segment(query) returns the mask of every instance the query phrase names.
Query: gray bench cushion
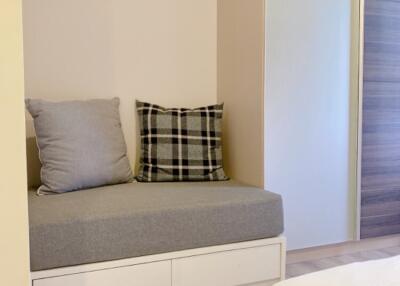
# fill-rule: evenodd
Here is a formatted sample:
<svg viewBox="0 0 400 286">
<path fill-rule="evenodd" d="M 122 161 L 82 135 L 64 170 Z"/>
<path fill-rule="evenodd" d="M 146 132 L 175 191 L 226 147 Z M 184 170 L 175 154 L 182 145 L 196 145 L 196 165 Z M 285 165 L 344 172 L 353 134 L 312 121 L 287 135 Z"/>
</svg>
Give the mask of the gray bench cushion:
<svg viewBox="0 0 400 286">
<path fill-rule="evenodd" d="M 31 265 L 33 271 L 127 258 L 222 244 L 273 237 L 283 232 L 282 204 L 280 196 L 269 192 L 228 181 L 229 182 L 171 183 L 134 183 L 104 187 L 77 192 L 48 196 L 38 196 L 33 192 L 29 192 L 29 206 Z"/>
</svg>

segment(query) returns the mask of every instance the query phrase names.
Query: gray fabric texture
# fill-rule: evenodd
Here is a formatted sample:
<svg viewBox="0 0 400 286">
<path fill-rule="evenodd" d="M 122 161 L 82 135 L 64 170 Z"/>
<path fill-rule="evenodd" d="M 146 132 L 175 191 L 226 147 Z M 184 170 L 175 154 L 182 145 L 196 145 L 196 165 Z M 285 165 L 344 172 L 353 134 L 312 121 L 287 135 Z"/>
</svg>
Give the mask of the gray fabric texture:
<svg viewBox="0 0 400 286">
<path fill-rule="evenodd" d="M 223 104 L 209 106 L 192 109 L 180 108 L 166 108 L 153 104 L 137 101 L 136 105 L 139 118 L 141 141 L 141 153 L 139 173 L 137 177 L 138 181 L 145 182 L 190 181 L 216 181 L 227 180 L 223 168 L 222 156 L 221 131 L 223 108 Z"/>
<path fill-rule="evenodd" d="M 119 98 L 112 99 L 100 99 L 81 101 L 50 102 L 38 99 L 26 99 L 26 106 L 33 118 L 42 167 L 41 172 L 41 178 L 42 184 L 38 190 L 38 194 L 51 193 L 60 193 L 106 185 L 130 182 L 133 178 L 127 154 L 127 150 L 121 126 L 119 111 Z"/>
<path fill-rule="evenodd" d="M 141 256 L 174 251 L 273 237 L 283 233 L 282 201 L 279 195 L 252 187 L 244 186 L 231 181 L 223 182 L 151 183 L 132 183 L 105 187 L 61 194 L 56 196 L 38 196 L 33 192 L 29 192 L 29 208 L 31 267 L 33 271 Z"/>
</svg>

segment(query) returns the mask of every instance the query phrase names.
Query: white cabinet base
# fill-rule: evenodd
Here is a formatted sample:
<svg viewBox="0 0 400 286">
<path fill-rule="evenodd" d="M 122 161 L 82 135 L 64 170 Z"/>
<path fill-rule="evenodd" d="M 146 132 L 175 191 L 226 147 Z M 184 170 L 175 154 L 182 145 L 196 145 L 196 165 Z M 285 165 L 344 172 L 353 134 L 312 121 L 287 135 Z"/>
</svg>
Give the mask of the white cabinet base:
<svg viewBox="0 0 400 286">
<path fill-rule="evenodd" d="M 281 270 L 280 257 L 281 251 L 279 243 L 274 245 L 262 246 L 251 248 L 235 250 L 223 252 L 176 259 L 172 261 L 173 286 L 184 286 L 188 285 L 195 286 L 213 285 L 218 286 L 245 285 L 279 278 Z"/>
<path fill-rule="evenodd" d="M 171 261 L 160 261 L 162 262 L 157 262 L 117 268 L 83 273 L 62 276 L 35 280 L 34 279 L 33 286 L 61 286 L 74 285 L 81 286 L 79 285 L 92 286 L 130 286 L 134 285 L 147 286 L 171 286 Z"/>
<path fill-rule="evenodd" d="M 114 261 L 90 264 L 43 271 L 31 272 L 32 286 L 106 286 L 110 285 L 117 286 L 235 286 L 269 286 L 284 278 L 285 270 L 285 239 L 281 237 L 202 248 Z"/>
</svg>

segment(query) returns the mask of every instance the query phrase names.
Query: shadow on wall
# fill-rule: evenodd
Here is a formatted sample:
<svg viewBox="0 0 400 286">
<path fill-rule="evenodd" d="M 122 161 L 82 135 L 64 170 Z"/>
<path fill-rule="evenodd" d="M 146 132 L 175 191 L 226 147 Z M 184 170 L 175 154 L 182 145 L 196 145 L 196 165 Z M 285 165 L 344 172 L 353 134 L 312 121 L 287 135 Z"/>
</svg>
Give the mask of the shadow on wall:
<svg viewBox="0 0 400 286">
<path fill-rule="evenodd" d="M 39 153 L 36 141 L 35 132 L 32 118 L 26 110 L 25 114 L 26 120 L 26 146 L 27 168 L 28 184 L 28 188 L 35 188 L 40 186 L 41 184 L 40 174 L 41 164 L 39 157 Z"/>
<path fill-rule="evenodd" d="M 40 186 L 41 183 L 40 176 L 41 163 L 39 159 L 39 154 L 36 142 L 36 138 L 34 137 L 29 137 L 26 139 L 27 157 L 27 167 L 28 183 L 28 187 L 31 188 Z"/>
</svg>

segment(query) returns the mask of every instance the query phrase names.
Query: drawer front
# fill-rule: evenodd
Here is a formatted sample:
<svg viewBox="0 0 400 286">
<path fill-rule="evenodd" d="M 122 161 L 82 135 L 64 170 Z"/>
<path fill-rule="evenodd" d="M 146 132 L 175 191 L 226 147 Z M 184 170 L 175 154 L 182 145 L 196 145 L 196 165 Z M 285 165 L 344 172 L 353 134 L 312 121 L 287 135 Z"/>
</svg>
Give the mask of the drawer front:
<svg viewBox="0 0 400 286">
<path fill-rule="evenodd" d="M 35 279 L 32 286 L 171 286 L 171 261 L 164 261 L 138 265 L 124 267 L 77 274 L 63 276 L 36 280 Z"/>
<path fill-rule="evenodd" d="M 227 286 L 250 285 L 269 285 L 269 281 L 280 278 L 281 268 L 281 244 L 272 245 L 217 253 L 190 257 L 172 260 L 172 270 L 173 286 Z"/>
</svg>

